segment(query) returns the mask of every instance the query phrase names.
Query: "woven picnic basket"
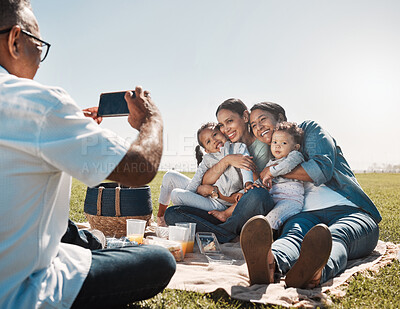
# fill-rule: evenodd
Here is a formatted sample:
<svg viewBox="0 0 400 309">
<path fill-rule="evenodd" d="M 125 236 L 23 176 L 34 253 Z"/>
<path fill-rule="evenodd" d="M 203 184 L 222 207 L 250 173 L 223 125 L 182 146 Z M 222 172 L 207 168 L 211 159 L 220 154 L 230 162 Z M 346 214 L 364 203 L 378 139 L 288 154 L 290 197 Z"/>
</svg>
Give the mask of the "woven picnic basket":
<svg viewBox="0 0 400 309">
<path fill-rule="evenodd" d="M 84 204 L 84 212 L 91 228 L 97 229 L 103 232 L 106 237 L 121 237 L 126 236 L 126 219 L 139 219 L 146 220 L 148 224 L 152 216 L 152 209 L 151 192 L 149 186 L 137 187 L 134 188 L 120 185 L 113 182 L 106 182 L 94 187 L 88 187 Z"/>
</svg>

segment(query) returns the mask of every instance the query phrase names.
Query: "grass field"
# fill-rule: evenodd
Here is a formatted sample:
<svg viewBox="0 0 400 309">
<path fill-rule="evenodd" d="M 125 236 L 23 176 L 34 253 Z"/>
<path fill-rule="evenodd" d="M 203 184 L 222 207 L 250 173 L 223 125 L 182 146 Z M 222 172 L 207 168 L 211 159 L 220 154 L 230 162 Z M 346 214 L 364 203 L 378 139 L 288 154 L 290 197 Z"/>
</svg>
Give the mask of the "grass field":
<svg viewBox="0 0 400 309">
<path fill-rule="evenodd" d="M 400 264 L 397 260 L 377 273 L 371 273 L 367 276 L 356 276 L 352 278 L 347 288 L 346 296 L 342 298 L 332 298 L 334 304 L 329 308 L 400 308 Z M 357 179 L 365 191 L 375 203 L 384 218 L 380 224 L 380 240 L 389 241 L 397 244 L 400 243 L 400 174 L 358 174 Z M 282 308 L 278 306 L 267 306 L 237 301 L 223 295 L 210 295 L 174 290 L 165 290 L 164 292 L 149 300 L 129 305 L 129 308 L 225 308 L 233 309 L 240 308 Z M 85 221 L 83 210 L 86 186 L 74 179 L 72 188 L 70 218 L 78 222 Z M 158 198 L 161 182 L 164 172 L 159 172 L 150 184 L 153 204 L 153 212 L 156 217 L 158 209 Z M 194 173 L 186 173 L 190 177 Z"/>
</svg>

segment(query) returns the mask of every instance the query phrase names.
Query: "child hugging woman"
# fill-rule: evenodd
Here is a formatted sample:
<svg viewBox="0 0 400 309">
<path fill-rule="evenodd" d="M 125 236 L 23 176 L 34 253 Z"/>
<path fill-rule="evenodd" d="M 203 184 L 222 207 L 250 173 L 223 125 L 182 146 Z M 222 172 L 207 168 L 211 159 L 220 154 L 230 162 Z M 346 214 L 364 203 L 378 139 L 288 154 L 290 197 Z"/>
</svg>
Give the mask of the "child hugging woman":
<svg viewBox="0 0 400 309">
<path fill-rule="evenodd" d="M 266 167 L 270 167 L 263 180 L 264 184 L 270 189 L 270 193 L 274 201 L 275 205 L 273 209 L 268 213 L 266 217 L 273 230 L 278 230 L 288 218 L 302 211 L 304 200 L 304 186 L 302 181 L 295 179 L 291 179 L 282 177 L 290 172 L 303 162 L 304 158 L 300 151 L 303 133 L 302 129 L 297 126 L 296 123 L 286 122 L 280 122 L 276 127 L 272 135 L 271 147 L 271 151 L 274 158 L 267 163 Z"/>
</svg>

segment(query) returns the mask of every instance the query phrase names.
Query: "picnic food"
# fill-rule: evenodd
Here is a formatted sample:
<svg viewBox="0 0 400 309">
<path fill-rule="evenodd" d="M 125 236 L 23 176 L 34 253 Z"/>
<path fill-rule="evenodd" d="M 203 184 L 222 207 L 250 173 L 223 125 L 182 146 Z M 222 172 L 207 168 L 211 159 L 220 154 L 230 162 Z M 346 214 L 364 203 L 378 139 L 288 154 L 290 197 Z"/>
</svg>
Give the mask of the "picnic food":
<svg viewBox="0 0 400 309">
<path fill-rule="evenodd" d="M 217 251 L 216 245 L 215 244 L 213 240 L 212 242 L 211 242 L 204 246 L 204 250 L 205 252 L 210 251 Z"/>
<path fill-rule="evenodd" d="M 174 257 L 177 262 L 183 261 L 184 257 L 184 252 L 183 252 L 181 243 L 174 241 L 164 239 L 157 237 L 150 236 L 143 240 L 144 245 L 145 244 L 158 245 L 163 247 L 169 250 L 170 252 Z"/>
</svg>

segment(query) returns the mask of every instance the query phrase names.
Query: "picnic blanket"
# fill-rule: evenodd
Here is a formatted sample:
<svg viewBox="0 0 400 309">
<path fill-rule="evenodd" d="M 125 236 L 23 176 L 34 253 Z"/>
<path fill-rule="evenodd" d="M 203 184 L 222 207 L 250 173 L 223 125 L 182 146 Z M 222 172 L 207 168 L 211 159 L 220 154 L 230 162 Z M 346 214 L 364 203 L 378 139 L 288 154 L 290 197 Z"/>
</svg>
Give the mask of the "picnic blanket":
<svg viewBox="0 0 400 309">
<path fill-rule="evenodd" d="M 207 293 L 224 290 L 231 298 L 258 303 L 279 305 L 287 307 L 306 307 L 311 308 L 330 304 L 331 302 L 327 292 L 340 297 L 345 295 L 344 287 L 347 280 L 356 273 L 363 272 L 367 270 L 375 271 L 391 262 L 396 256 L 399 250 L 399 245 L 379 241 L 374 251 L 368 256 L 361 259 L 350 260 L 345 271 L 341 274 L 325 283 L 320 287 L 311 290 L 290 288 L 285 288 L 283 279 L 280 283 L 265 285 L 257 285 L 249 286 L 249 281 L 247 268 L 240 247 L 240 243 L 229 243 L 221 245 L 222 250 L 225 255 L 235 260 L 232 265 L 209 263 L 206 257 L 199 252 L 197 247 L 193 253 L 187 253 L 184 261 L 177 263 L 177 270 L 167 288 L 172 289 L 177 289 Z"/>
</svg>

